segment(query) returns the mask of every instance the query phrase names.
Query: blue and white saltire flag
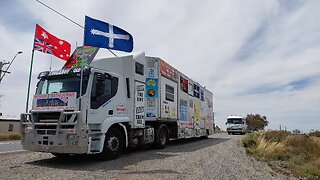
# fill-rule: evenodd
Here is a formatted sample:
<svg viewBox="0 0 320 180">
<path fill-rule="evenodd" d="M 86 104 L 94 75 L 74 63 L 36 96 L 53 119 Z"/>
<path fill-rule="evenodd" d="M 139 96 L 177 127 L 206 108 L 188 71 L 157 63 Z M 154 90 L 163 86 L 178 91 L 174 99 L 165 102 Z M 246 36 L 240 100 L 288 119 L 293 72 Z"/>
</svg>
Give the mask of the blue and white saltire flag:
<svg viewBox="0 0 320 180">
<path fill-rule="evenodd" d="M 128 52 L 131 52 L 133 49 L 133 38 L 131 34 L 120 28 L 99 20 L 94 19 L 87 16 L 85 16 L 84 41 L 84 46 L 91 46 L 111 49 Z"/>
</svg>

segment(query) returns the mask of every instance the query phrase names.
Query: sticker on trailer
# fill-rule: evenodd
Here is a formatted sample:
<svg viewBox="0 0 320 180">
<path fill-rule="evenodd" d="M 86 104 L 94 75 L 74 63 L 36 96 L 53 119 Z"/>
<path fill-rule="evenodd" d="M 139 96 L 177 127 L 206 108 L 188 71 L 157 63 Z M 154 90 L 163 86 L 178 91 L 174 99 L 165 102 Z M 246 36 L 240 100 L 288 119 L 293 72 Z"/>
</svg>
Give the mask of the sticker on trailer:
<svg viewBox="0 0 320 180">
<path fill-rule="evenodd" d="M 147 56 L 146 62 L 147 66 L 146 70 L 147 74 L 147 78 L 158 78 L 158 58 L 148 57 Z"/>
<path fill-rule="evenodd" d="M 157 116 L 158 103 L 157 103 L 159 98 L 158 91 L 158 79 L 152 78 L 146 78 L 146 114 L 146 118 L 150 118 L 154 119 L 157 118 L 158 114 Z"/>
<path fill-rule="evenodd" d="M 194 105 L 194 123 L 195 127 L 199 127 L 200 125 L 201 114 L 199 113 L 201 113 L 200 110 L 200 103 L 195 102 Z"/>
<path fill-rule="evenodd" d="M 140 82 L 135 82 L 135 113 L 135 126 L 138 127 L 144 127 L 145 123 L 145 112 L 144 108 L 145 104 L 144 100 L 145 94 L 145 84 L 144 84 Z"/>
<path fill-rule="evenodd" d="M 177 81 L 178 77 L 176 69 L 175 69 L 164 61 L 162 60 L 160 64 L 160 71 L 162 75 L 174 81 Z"/>
</svg>

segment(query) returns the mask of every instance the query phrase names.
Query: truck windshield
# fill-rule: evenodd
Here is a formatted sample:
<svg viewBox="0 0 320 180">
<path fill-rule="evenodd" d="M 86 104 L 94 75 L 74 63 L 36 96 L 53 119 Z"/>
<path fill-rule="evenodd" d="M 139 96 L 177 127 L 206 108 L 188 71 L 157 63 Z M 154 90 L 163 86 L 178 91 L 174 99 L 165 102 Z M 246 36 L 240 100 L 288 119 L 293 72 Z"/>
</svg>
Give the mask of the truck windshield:
<svg viewBox="0 0 320 180">
<path fill-rule="evenodd" d="M 81 81 L 80 77 L 75 76 L 73 77 L 61 77 L 61 76 L 58 78 L 42 78 L 38 83 L 37 87 L 36 94 L 49 94 L 56 93 L 73 92 L 77 92 L 77 97 L 81 96 L 80 95 L 80 84 Z M 87 86 L 88 81 L 88 77 L 84 76 L 83 81 L 82 88 L 82 92 L 81 94 L 85 94 Z"/>
<path fill-rule="evenodd" d="M 242 124 L 243 120 L 242 122 L 242 119 L 238 118 L 229 118 L 231 119 L 227 119 L 227 123 L 230 124 Z"/>
</svg>

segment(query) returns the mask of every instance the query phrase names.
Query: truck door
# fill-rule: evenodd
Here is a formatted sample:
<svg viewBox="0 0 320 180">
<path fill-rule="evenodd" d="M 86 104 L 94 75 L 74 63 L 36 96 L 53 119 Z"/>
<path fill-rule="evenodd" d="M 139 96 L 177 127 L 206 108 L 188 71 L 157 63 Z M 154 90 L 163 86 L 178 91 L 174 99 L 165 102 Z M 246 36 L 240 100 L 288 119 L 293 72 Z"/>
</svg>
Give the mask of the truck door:
<svg viewBox="0 0 320 180">
<path fill-rule="evenodd" d="M 87 119 L 92 123 L 99 123 L 103 120 L 108 116 L 112 116 L 114 112 L 114 101 L 111 99 L 117 94 L 118 88 L 118 78 L 113 76 L 111 76 L 108 74 L 99 73 L 95 73 L 93 79 L 93 80 L 90 99 L 90 106 Z"/>
</svg>

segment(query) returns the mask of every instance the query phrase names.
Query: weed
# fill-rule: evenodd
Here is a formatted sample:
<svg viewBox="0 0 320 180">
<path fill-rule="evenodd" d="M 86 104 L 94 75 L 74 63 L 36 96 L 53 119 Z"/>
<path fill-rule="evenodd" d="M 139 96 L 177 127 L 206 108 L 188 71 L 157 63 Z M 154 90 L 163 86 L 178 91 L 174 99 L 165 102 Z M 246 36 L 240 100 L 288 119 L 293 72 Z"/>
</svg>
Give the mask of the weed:
<svg viewBox="0 0 320 180">
<path fill-rule="evenodd" d="M 298 177 L 302 177 L 308 179 L 316 179 L 320 178 L 320 142 L 318 137 L 314 135 L 307 135 L 293 134 L 289 132 L 283 131 L 262 131 L 258 132 L 255 132 L 247 135 L 243 138 L 242 142 L 246 150 L 247 154 L 254 156 L 258 160 L 266 161 L 274 170 L 279 171 L 285 174 L 293 174 Z"/>
<path fill-rule="evenodd" d="M 242 140 L 242 144 L 243 142 L 244 147 L 249 147 L 247 148 L 251 147 L 254 147 L 256 144 L 256 138 L 254 134 L 250 134 L 246 135 Z"/>
<path fill-rule="evenodd" d="M 319 137 L 320 139 L 320 131 L 316 131 L 309 133 L 309 136 Z"/>
<path fill-rule="evenodd" d="M 20 134 L 16 133 L 0 133 L 0 141 L 11 140 L 20 140 L 21 139 Z"/>
</svg>

